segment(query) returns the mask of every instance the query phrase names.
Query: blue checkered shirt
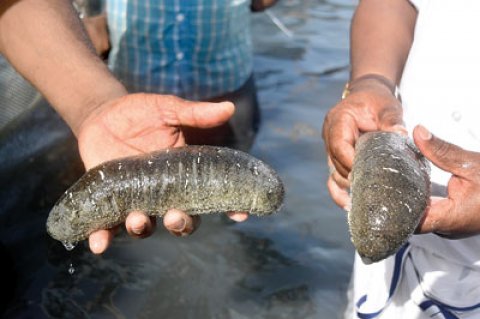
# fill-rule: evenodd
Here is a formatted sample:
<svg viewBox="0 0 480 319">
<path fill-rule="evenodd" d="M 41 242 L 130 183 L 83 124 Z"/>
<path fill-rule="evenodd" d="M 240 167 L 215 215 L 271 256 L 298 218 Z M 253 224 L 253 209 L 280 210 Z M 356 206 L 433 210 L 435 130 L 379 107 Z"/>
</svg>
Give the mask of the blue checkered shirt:
<svg viewBox="0 0 480 319">
<path fill-rule="evenodd" d="M 244 84 L 252 72 L 252 48 L 250 30 L 250 0 L 106 0 L 109 29 L 112 48 L 109 58 L 109 66 L 114 73 L 126 86 L 130 92 L 151 92 L 171 94 L 194 100 L 206 99 L 234 91 Z"/>
</svg>

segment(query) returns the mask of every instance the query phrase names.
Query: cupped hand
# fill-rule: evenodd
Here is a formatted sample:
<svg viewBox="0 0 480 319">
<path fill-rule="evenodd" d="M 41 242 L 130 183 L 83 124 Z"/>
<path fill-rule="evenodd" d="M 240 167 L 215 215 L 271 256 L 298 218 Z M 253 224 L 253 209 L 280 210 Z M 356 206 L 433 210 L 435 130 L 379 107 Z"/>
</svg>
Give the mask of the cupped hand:
<svg viewBox="0 0 480 319">
<path fill-rule="evenodd" d="M 103 162 L 117 158 L 142 154 L 165 148 L 185 146 L 185 139 L 180 127 L 185 126 L 201 128 L 208 128 L 217 126 L 226 122 L 234 114 L 234 105 L 229 102 L 216 103 L 196 102 L 191 102 L 172 96 L 139 93 L 126 95 L 117 99 L 104 103 L 88 116 L 79 129 L 77 134 L 80 154 L 86 168 L 89 169 Z M 181 211 L 172 209 L 166 213 L 163 219 L 164 226 L 174 235 L 183 236 L 191 233 L 198 227 L 200 220 L 197 216 L 192 217 Z M 135 211 L 128 215 L 125 224 L 128 233 L 134 237 L 141 238 L 149 236 L 155 228 L 155 219 L 149 217 L 142 212 Z M 90 249 L 97 254 L 103 253 L 107 248 L 116 232 L 115 228 L 107 230 L 100 230 L 91 234 L 89 238 Z M 238 221 L 245 220 L 248 215 L 240 212 L 235 214 L 231 218 Z"/>
<path fill-rule="evenodd" d="M 414 141 L 421 152 L 436 166 L 452 174 L 447 187 L 447 198 L 432 198 L 430 205 L 427 209 L 425 215 L 418 228 L 418 233 L 424 233 L 433 232 L 445 237 L 454 238 L 460 238 L 480 233 L 480 153 L 465 150 L 455 145 L 449 143 L 431 134 L 427 129 L 422 126 L 417 126 L 414 130 Z"/>
<path fill-rule="evenodd" d="M 372 131 L 395 131 L 406 134 L 402 118 L 403 114 L 400 102 L 384 84 L 373 81 L 367 81 L 359 86 L 330 110 L 326 115 L 323 126 L 323 136 L 330 169 L 330 174 L 327 184 L 328 189 L 332 198 L 336 204 L 347 210 L 350 204 L 350 199 L 348 191 L 349 185 L 348 176 L 352 168 L 355 150 L 354 146 L 361 133 Z"/>
</svg>

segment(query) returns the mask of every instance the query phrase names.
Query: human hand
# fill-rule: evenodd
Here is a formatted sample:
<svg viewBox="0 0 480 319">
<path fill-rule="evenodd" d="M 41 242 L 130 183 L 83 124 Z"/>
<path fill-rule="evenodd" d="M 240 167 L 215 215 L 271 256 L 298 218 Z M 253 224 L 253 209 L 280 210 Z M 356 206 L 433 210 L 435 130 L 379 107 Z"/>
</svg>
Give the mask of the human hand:
<svg viewBox="0 0 480 319">
<path fill-rule="evenodd" d="M 130 94 L 104 103 L 88 116 L 80 126 L 77 134 L 80 154 L 87 169 L 109 160 L 121 157 L 137 155 L 171 147 L 185 146 L 185 140 L 180 127 L 185 126 L 204 128 L 210 128 L 224 123 L 233 115 L 234 107 L 231 102 L 215 103 L 191 102 L 172 96 L 149 94 Z M 199 217 L 192 217 L 178 210 L 169 210 L 163 219 L 164 226 L 174 235 L 181 236 L 192 233 L 199 224 Z M 125 224 L 127 231 L 131 236 L 139 238 L 147 237 L 153 232 L 155 225 L 155 220 L 148 217 L 143 212 L 133 212 L 128 215 Z M 107 248 L 113 237 L 115 229 L 97 231 L 90 235 L 89 240 L 90 249 L 97 254 L 103 253 Z M 239 221 L 245 220 L 249 216 L 245 213 L 231 214 L 232 219 Z"/>
<path fill-rule="evenodd" d="M 446 198 L 432 197 L 430 205 L 427 209 L 425 215 L 416 232 L 423 233 L 433 232 L 442 236 L 450 238 L 459 238 L 480 233 L 480 220 L 479 216 L 480 206 L 480 159 L 480 153 L 465 150 L 457 146 L 444 141 L 430 133 L 427 129 L 422 126 L 417 126 L 414 130 L 413 135 L 415 143 L 424 156 L 428 159 L 436 166 L 453 174 L 448 183 Z"/>
<path fill-rule="evenodd" d="M 334 202 L 348 211 L 350 203 L 350 199 L 348 191 L 349 183 L 348 176 L 352 168 L 355 150 L 354 146 L 361 133 L 372 131 L 396 131 L 406 135 L 406 130 L 403 125 L 402 118 L 403 114 L 401 104 L 392 92 L 392 88 L 385 84 L 384 80 L 379 80 L 380 76 L 375 76 L 359 78 L 351 84 L 349 89 L 350 93 L 329 111 L 324 120 L 322 137 L 324 141 L 331 173 L 327 182 L 327 187 Z"/>
</svg>

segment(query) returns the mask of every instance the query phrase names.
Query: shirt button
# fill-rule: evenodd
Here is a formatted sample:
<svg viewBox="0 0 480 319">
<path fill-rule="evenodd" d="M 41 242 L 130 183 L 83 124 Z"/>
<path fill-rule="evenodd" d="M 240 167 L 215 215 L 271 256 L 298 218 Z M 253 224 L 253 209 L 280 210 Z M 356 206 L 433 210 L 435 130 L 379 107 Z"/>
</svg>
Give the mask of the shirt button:
<svg viewBox="0 0 480 319">
<path fill-rule="evenodd" d="M 459 121 L 462 119 L 462 116 L 461 112 L 457 111 L 453 111 L 451 115 L 454 120 L 458 122 Z"/>
<path fill-rule="evenodd" d="M 181 22 L 184 21 L 185 17 L 183 13 L 182 15 L 181 13 L 177 15 L 176 18 L 177 22 Z"/>
<path fill-rule="evenodd" d="M 178 52 L 176 55 L 176 59 L 178 60 L 182 60 L 184 57 L 184 53 L 182 52 Z"/>
</svg>

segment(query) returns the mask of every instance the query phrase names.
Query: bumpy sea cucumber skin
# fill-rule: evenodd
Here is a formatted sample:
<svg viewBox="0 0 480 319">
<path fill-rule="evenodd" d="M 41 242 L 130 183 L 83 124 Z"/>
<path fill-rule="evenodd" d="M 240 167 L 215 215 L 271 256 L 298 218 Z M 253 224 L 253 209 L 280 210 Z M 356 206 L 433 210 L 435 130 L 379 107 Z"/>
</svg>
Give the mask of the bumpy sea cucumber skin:
<svg viewBox="0 0 480 319">
<path fill-rule="evenodd" d="M 228 148 L 211 146 L 187 146 L 152 153 L 142 156 L 132 157 L 106 162 L 90 170 L 62 195 L 51 211 L 47 220 L 47 231 L 54 238 L 60 241 L 70 243 L 86 239 L 95 230 L 109 228 L 123 222 L 130 211 L 141 210 L 152 216 L 163 216 L 169 208 L 181 209 L 191 215 L 233 211 L 246 211 L 256 215 L 267 215 L 279 210 L 284 198 L 284 188 L 281 180 L 274 170 L 263 162 L 246 153 Z"/>
<path fill-rule="evenodd" d="M 410 139 L 395 133 L 385 132 L 371 132 L 361 136 L 357 142 L 351 183 L 352 208 L 348 215 L 349 225 L 352 242 L 365 263 L 377 262 L 397 252 L 406 242 L 413 233 L 421 219 L 429 202 L 430 192 L 430 168 L 429 164 Z"/>
</svg>

